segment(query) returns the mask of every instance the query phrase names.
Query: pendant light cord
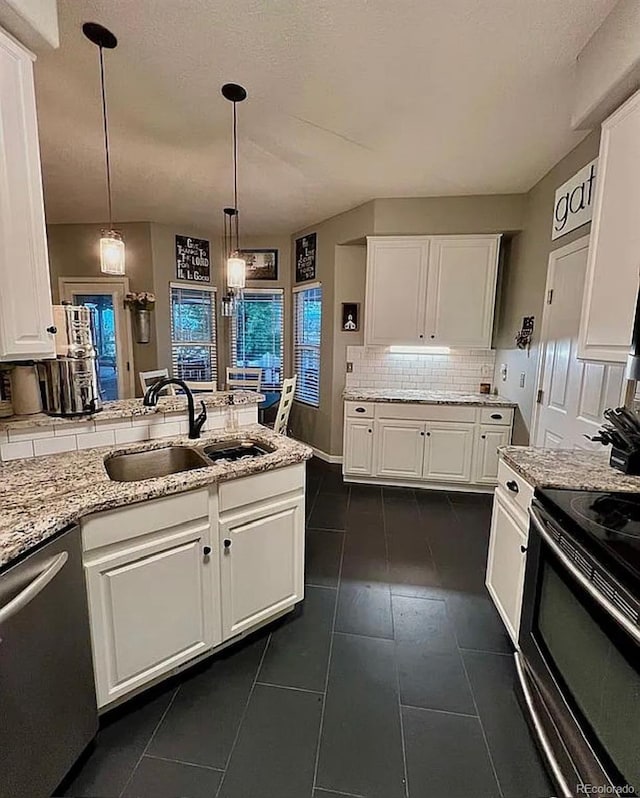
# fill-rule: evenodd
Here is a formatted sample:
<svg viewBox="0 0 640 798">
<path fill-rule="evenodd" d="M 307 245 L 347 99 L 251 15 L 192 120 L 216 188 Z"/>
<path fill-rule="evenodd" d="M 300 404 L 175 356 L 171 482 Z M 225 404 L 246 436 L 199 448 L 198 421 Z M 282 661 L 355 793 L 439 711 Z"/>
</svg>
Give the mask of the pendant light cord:
<svg viewBox="0 0 640 798">
<path fill-rule="evenodd" d="M 233 105 L 233 158 L 234 180 L 234 199 L 235 219 L 236 251 L 239 251 L 239 222 L 238 218 L 239 214 L 238 205 L 238 167 L 237 169 L 238 151 L 237 124 L 237 104 L 234 100 Z"/>
<path fill-rule="evenodd" d="M 108 206 L 109 228 L 113 229 L 112 208 L 111 171 L 107 109 L 104 64 L 103 47 L 99 46 L 99 51 L 101 90 L 103 118 L 103 124 L 105 151 L 106 170 L 108 201 Z"/>
</svg>

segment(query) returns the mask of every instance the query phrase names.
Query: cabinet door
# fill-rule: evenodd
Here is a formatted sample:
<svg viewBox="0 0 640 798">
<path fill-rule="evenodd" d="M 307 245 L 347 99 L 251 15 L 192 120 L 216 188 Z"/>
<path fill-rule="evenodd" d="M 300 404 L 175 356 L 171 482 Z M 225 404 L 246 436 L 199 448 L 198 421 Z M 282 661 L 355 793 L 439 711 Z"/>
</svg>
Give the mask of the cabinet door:
<svg viewBox="0 0 640 798">
<path fill-rule="evenodd" d="M 398 479 L 421 479 L 424 447 L 424 422 L 420 421 L 400 420 L 385 420 L 377 420 L 374 434 L 376 451 L 376 476 Z"/>
<path fill-rule="evenodd" d="M 414 237 L 368 239 L 367 252 L 366 308 L 365 319 L 365 343 L 369 345 L 388 345 L 395 344 L 418 345 L 424 342 L 425 309 L 429 243 L 428 239 Z"/>
<path fill-rule="evenodd" d="M 344 459 L 344 474 L 371 475 L 372 471 L 373 439 L 373 420 L 346 419 L 345 424 Z"/>
<path fill-rule="evenodd" d="M 47 330 L 53 323 L 37 125 L 32 60 L 31 55 L 0 31 L 0 285 L 0 360 L 39 359 L 56 355 L 53 336 Z"/>
<path fill-rule="evenodd" d="M 215 619 L 214 571 L 217 567 L 217 553 L 204 554 L 203 547 L 211 544 L 209 517 L 164 532 L 151 541 L 147 538 L 129 541 L 103 556 L 98 555 L 87 562 L 86 569 L 97 692 L 99 706 L 104 706 L 211 648 L 220 642 L 220 624 Z"/>
<path fill-rule="evenodd" d="M 495 491 L 487 567 L 486 584 L 490 594 L 513 642 L 517 647 L 522 601 L 526 555 L 527 533 L 526 518 L 521 522 L 502 497 L 502 492 L 499 488 Z"/>
<path fill-rule="evenodd" d="M 624 363 L 627 357 L 631 340 L 636 299 L 638 292 L 638 274 L 640 243 L 640 228 L 637 211 L 640 206 L 640 93 L 639 91 L 602 124 L 602 131 L 584 297 L 578 347 L 578 358 Z"/>
<path fill-rule="evenodd" d="M 304 498 L 300 497 L 281 501 L 271 501 L 246 512 L 229 513 L 226 517 L 221 517 L 219 528 L 221 555 L 221 581 L 223 622 L 223 640 L 228 639 L 290 607 L 303 598 L 304 550 Z"/>
<path fill-rule="evenodd" d="M 499 455 L 497 451 L 498 447 L 509 445 L 511 438 L 511 428 L 492 425 L 480 425 L 476 450 L 474 482 L 478 483 L 497 484 Z"/>
<path fill-rule="evenodd" d="M 497 263 L 499 236 L 463 236 L 459 237 L 436 237 L 432 239 L 429 262 L 426 333 L 427 344 L 473 348 L 491 348 L 497 274 Z"/>
<path fill-rule="evenodd" d="M 423 475 L 426 480 L 467 483 L 471 481 L 471 472 L 474 432 L 475 428 L 473 424 L 439 422 L 428 422 L 426 426 L 426 443 L 424 453 Z"/>
</svg>

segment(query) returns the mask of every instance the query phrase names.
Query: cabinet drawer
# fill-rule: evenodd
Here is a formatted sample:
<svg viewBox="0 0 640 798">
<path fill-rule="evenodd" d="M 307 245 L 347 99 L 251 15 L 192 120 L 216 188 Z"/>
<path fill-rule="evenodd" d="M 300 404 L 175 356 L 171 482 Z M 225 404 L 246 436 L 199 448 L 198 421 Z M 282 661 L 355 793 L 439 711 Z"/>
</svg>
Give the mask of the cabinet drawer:
<svg viewBox="0 0 640 798">
<path fill-rule="evenodd" d="M 375 418 L 380 419 L 409 419 L 421 421 L 442 421 L 465 422 L 473 423 L 476 419 L 476 408 L 472 406 L 416 404 L 402 403 L 380 403 L 375 406 Z"/>
<path fill-rule="evenodd" d="M 238 507 L 242 507 L 295 491 L 299 492 L 303 491 L 305 483 L 305 467 L 303 463 L 228 481 L 220 484 L 218 489 L 219 509 L 221 513 Z"/>
<path fill-rule="evenodd" d="M 532 500 L 534 492 L 534 488 L 523 478 L 512 469 L 501 459 L 498 465 L 498 485 L 504 491 L 504 495 L 509 497 L 510 502 L 526 514 Z"/>
<path fill-rule="evenodd" d="M 209 516 L 209 489 L 200 489 L 155 500 L 144 501 L 133 505 L 90 515 L 81 521 L 83 546 L 83 551 L 87 552 L 94 549 L 173 527 L 191 521 Z"/>
<path fill-rule="evenodd" d="M 511 425 L 513 421 L 514 408 L 490 407 L 481 408 L 480 417 L 480 422 L 484 424 Z"/>
<path fill-rule="evenodd" d="M 371 418 L 374 417 L 374 403 L 368 402 L 346 402 L 345 411 L 346 416 L 351 417 Z"/>
</svg>

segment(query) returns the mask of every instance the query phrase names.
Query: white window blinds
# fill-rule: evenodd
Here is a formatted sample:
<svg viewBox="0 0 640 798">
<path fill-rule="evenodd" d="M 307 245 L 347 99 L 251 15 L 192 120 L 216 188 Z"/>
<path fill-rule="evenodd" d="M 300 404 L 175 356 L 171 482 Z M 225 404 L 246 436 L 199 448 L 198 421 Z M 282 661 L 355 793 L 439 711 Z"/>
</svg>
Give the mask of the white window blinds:
<svg viewBox="0 0 640 798">
<path fill-rule="evenodd" d="M 283 314 L 283 290 L 243 290 L 242 298 L 237 301 L 236 312 L 232 320 L 231 331 L 231 364 L 233 368 L 252 367 L 260 367 L 262 371 L 261 388 L 281 388 L 282 382 L 284 353 Z"/>
<path fill-rule="evenodd" d="M 294 291 L 294 371 L 297 375 L 297 381 L 295 395 L 296 400 L 314 406 L 319 406 L 320 396 L 320 379 L 322 300 L 322 288 L 318 285 Z"/>
<path fill-rule="evenodd" d="M 217 360 L 215 290 L 201 287 L 193 288 L 173 283 L 170 288 L 171 298 L 171 323 L 172 375 L 178 378 L 196 381 L 217 381 Z"/>
</svg>

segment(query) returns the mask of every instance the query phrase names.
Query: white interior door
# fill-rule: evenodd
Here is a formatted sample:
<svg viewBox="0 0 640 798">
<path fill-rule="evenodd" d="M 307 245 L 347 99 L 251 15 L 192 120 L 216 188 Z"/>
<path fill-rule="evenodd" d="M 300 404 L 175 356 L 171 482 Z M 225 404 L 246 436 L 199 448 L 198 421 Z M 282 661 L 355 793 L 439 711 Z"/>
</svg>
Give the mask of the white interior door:
<svg viewBox="0 0 640 798">
<path fill-rule="evenodd" d="M 589 241 L 588 235 L 550 254 L 547 282 L 547 301 L 543 314 L 540 365 L 538 384 L 541 400 L 537 406 L 533 439 L 535 445 L 550 448 L 599 449 L 601 445 L 592 443 L 583 436 L 595 434 L 600 426 L 604 409 L 620 404 L 623 384 L 623 366 L 577 360 L 578 338 Z"/>
<path fill-rule="evenodd" d="M 102 400 L 129 398 L 135 396 L 133 352 L 130 316 L 124 305 L 125 294 L 129 292 L 129 283 L 127 278 L 76 278 L 60 277 L 59 282 L 60 301 L 68 301 L 76 305 L 86 305 L 96 309 L 96 339 L 95 344 L 98 355 L 98 372 Z"/>
</svg>

